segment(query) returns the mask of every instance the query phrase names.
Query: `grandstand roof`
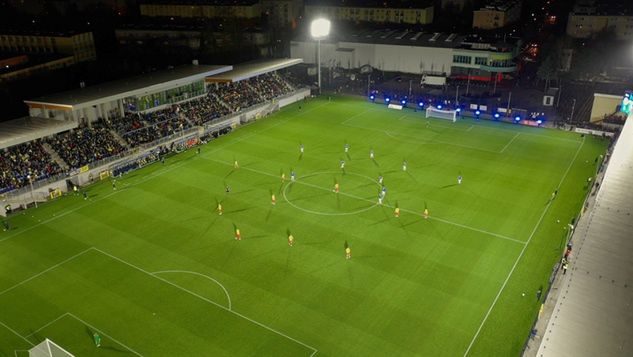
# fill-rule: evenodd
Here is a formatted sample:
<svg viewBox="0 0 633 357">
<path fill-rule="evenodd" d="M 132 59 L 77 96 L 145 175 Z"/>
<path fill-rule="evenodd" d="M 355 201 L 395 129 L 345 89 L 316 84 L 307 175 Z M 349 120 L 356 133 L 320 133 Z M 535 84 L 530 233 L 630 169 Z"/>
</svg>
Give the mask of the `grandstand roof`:
<svg viewBox="0 0 633 357">
<path fill-rule="evenodd" d="M 633 297 L 633 191 L 630 186 L 633 179 L 633 114 L 627 120 L 612 154 L 593 208 L 581 220 L 576 228 L 570 273 L 565 275 L 552 317 L 542 338 L 537 356 L 633 356 L 633 323 L 633 308 L 631 304 Z"/>
<path fill-rule="evenodd" d="M 155 72 L 121 80 L 109 82 L 80 89 L 58 93 L 23 101 L 28 105 L 46 105 L 68 107 L 75 109 L 86 107 L 131 96 L 154 92 L 163 89 L 168 89 L 189 83 L 193 81 L 202 79 L 208 76 L 232 70 L 232 66 L 224 65 L 188 65 L 168 70 Z"/>
<path fill-rule="evenodd" d="M 234 66 L 232 70 L 207 77 L 206 82 L 235 82 L 253 77 L 292 66 L 303 62 L 303 59 L 274 59 L 253 61 Z"/>
<path fill-rule="evenodd" d="M 2 149 L 40 138 L 52 135 L 75 128 L 78 124 L 73 121 L 64 121 L 35 117 L 24 117 L 0 123 L 0 149 Z"/>
</svg>

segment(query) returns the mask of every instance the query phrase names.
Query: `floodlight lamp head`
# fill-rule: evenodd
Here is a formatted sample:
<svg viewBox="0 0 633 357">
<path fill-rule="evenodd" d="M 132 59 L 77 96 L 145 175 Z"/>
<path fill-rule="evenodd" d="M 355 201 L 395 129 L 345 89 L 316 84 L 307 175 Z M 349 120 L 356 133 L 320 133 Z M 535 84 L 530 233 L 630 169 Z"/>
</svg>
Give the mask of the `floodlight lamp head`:
<svg viewBox="0 0 633 357">
<path fill-rule="evenodd" d="M 478 110 L 476 110 L 475 114 L 478 115 L 480 115 L 482 113 Z"/>
<path fill-rule="evenodd" d="M 442 105 L 440 103 L 438 106 L 437 104 L 437 109 L 442 109 Z"/>
<path fill-rule="evenodd" d="M 329 20 L 322 18 L 312 20 L 310 28 L 311 36 L 316 39 L 322 39 L 328 36 L 330 32 L 331 24 Z"/>
</svg>

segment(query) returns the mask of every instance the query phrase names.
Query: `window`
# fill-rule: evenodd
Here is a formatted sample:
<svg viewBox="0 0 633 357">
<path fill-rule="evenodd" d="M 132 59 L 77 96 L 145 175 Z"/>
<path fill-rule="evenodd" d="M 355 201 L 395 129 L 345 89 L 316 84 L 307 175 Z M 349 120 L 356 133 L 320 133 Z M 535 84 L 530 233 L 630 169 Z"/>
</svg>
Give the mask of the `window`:
<svg viewBox="0 0 633 357">
<path fill-rule="evenodd" d="M 487 63 L 487 58 L 483 57 L 475 57 L 475 64 L 480 65 L 486 65 Z"/>
<path fill-rule="evenodd" d="M 454 55 L 453 58 L 453 62 L 455 63 L 459 63 L 470 64 L 471 62 L 471 57 L 469 56 L 458 55 Z"/>
</svg>

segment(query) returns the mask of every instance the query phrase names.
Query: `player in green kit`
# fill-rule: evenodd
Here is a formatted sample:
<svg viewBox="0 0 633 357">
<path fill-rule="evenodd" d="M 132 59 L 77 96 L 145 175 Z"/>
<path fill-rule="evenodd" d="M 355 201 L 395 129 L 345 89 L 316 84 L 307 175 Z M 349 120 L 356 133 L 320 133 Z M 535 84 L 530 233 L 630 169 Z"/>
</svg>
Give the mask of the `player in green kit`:
<svg viewBox="0 0 633 357">
<path fill-rule="evenodd" d="M 96 347 L 100 347 L 101 345 L 101 336 L 96 332 L 94 332 L 93 335 L 93 339 Z"/>
</svg>

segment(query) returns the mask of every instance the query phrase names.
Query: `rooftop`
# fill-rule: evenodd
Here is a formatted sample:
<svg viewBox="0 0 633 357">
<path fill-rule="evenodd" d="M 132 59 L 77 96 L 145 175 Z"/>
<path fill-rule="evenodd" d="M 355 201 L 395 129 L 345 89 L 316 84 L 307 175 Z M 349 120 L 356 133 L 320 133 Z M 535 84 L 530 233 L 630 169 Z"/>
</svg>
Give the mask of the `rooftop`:
<svg viewBox="0 0 633 357">
<path fill-rule="evenodd" d="M 43 137 L 52 135 L 69 130 L 77 126 L 77 122 L 67 121 L 62 121 L 44 118 L 30 117 L 24 117 L 0 123 L 0 149 L 6 148 Z"/>
<path fill-rule="evenodd" d="M 324 42 L 349 42 L 393 45 L 427 47 L 448 48 L 479 49 L 497 50 L 503 52 L 507 52 L 506 48 L 512 48 L 517 42 L 518 38 L 506 38 L 505 41 L 501 38 L 486 38 L 473 35 L 462 35 L 454 33 L 443 33 L 401 29 L 368 29 L 352 31 L 337 31 L 334 27 L 331 34 Z M 296 40 L 313 41 L 307 33 L 303 33 Z"/>
<path fill-rule="evenodd" d="M 140 94 L 140 91 L 146 92 L 152 90 L 148 87 L 159 85 L 167 85 L 171 82 L 187 80 L 199 80 L 205 77 L 231 70 L 233 66 L 217 65 L 189 65 L 167 70 L 149 73 L 126 79 L 101 84 L 80 89 L 53 94 L 33 99 L 25 100 L 26 104 L 37 104 L 67 106 L 71 107 L 78 106 L 86 106 L 100 103 L 106 100 L 110 97 L 116 97 L 121 98 L 133 95 Z"/>
<path fill-rule="evenodd" d="M 268 60 L 261 60 L 249 62 L 234 66 L 232 70 L 211 76 L 206 79 L 209 82 L 235 82 L 253 77 L 292 66 L 301 63 L 303 59 L 270 59 Z"/>
<path fill-rule="evenodd" d="M 140 4 L 161 4 L 184 5 L 203 5 L 226 6 L 249 6 L 259 4 L 259 0 L 181 0 L 138 0 L 137 2 Z"/>
<path fill-rule="evenodd" d="M 90 31 L 63 30 L 48 30 L 37 28 L 30 29 L 26 28 L 0 28 L 0 35 L 11 35 L 34 36 L 59 37 L 69 37 L 88 32 Z"/>
<path fill-rule="evenodd" d="M 306 0 L 304 4 L 314 6 L 326 6 L 349 7 L 361 7 L 384 8 L 390 9 L 403 8 L 425 8 L 432 6 L 433 2 L 430 0 L 394 0 L 390 1 L 386 0 L 381 1 L 377 0 Z"/>
</svg>

